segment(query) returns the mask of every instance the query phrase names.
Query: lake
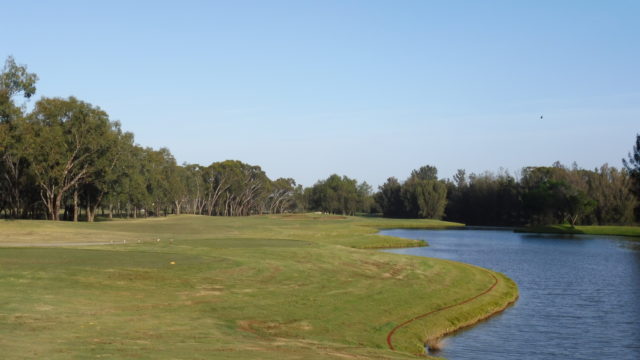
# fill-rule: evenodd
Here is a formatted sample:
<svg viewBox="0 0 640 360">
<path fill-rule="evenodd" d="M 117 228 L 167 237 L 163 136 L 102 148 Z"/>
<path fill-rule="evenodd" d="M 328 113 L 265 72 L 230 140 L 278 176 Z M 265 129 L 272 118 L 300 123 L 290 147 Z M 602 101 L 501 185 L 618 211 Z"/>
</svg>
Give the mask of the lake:
<svg viewBox="0 0 640 360">
<path fill-rule="evenodd" d="M 575 235 L 571 236 L 522 234 L 503 230 L 383 230 L 381 234 L 429 241 L 430 247 L 385 250 L 395 253 L 448 259 L 472 264 L 504 273 L 519 285 L 520 299 L 504 312 L 471 328 L 459 332 L 445 339 L 445 348 L 436 355 L 453 360 L 478 359 L 640 359 L 640 242 L 618 237 Z"/>
</svg>

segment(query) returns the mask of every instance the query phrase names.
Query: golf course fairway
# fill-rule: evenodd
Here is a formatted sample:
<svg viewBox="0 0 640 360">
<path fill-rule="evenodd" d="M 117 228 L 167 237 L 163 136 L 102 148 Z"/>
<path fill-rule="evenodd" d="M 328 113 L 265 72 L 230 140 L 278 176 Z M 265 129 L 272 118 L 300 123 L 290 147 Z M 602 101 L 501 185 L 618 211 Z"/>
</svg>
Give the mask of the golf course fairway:
<svg viewBox="0 0 640 360">
<path fill-rule="evenodd" d="M 413 240 L 375 235 L 382 228 L 441 228 L 460 224 L 429 220 L 402 220 L 310 214 L 298 215 L 234 217 L 212 217 L 187 215 L 158 218 L 80 223 L 41 221 L 0 221 L 0 348 L 5 359 L 78 359 L 82 358 L 139 359 L 411 359 L 424 352 L 424 341 L 476 322 L 504 308 L 517 299 L 517 286 L 504 275 L 457 262 L 385 253 L 373 249 L 380 248 L 418 246 L 423 244 Z"/>
</svg>

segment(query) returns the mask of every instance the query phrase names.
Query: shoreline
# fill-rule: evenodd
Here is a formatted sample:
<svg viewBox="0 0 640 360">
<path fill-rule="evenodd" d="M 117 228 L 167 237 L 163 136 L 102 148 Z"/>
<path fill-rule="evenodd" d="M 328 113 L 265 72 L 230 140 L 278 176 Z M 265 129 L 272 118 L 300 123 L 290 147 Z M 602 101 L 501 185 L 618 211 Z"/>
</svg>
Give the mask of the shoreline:
<svg viewBox="0 0 640 360">
<path fill-rule="evenodd" d="M 503 312 L 510 307 L 514 305 L 519 298 L 519 291 L 516 283 L 505 275 L 491 270 L 470 264 L 461 262 L 436 258 L 432 258 L 461 264 L 474 270 L 479 269 L 493 277 L 494 282 L 489 288 L 482 292 L 459 302 L 436 309 L 416 316 L 397 325 L 387 334 L 386 341 L 388 348 L 393 351 L 398 351 L 393 344 L 393 337 L 397 331 L 414 322 L 425 319 L 441 312 L 455 308 L 459 306 L 467 305 L 484 296 L 492 293 L 501 282 L 500 277 L 504 281 L 512 283 L 515 288 L 515 293 L 503 300 L 507 300 L 496 308 L 490 309 L 485 313 L 462 322 L 453 328 L 444 329 L 424 338 L 423 343 L 426 349 L 428 343 L 454 334 L 462 330 L 471 328 L 475 325 Z M 458 230 L 465 229 L 464 227 L 451 227 L 441 229 Z M 427 353 L 418 353 L 419 356 L 430 355 Z M 426 245 L 414 247 L 421 247 L 428 246 L 427 241 L 423 240 Z M 388 228 L 379 230 L 392 230 Z M 402 247 L 405 248 L 412 246 Z"/>
<path fill-rule="evenodd" d="M 419 315 L 404 322 L 398 325 L 391 330 L 388 334 L 386 339 L 388 347 L 392 350 L 395 350 L 393 343 L 392 338 L 396 331 L 409 324 L 417 320 L 423 319 L 429 316 L 437 313 L 443 311 L 459 306 L 469 303 L 482 296 L 494 290 L 497 285 L 498 285 L 499 281 L 497 277 L 491 273 L 489 273 L 492 277 L 494 279 L 494 283 L 486 290 L 481 293 L 460 302 L 433 310 L 429 312 Z M 445 335 L 439 335 L 432 338 L 426 339 L 425 343 L 430 340 L 439 338 Z"/>
<path fill-rule="evenodd" d="M 521 227 L 514 230 L 517 233 L 567 235 L 589 235 L 630 237 L 635 239 L 632 240 L 640 240 L 640 226 L 617 226 L 599 225 L 579 226 L 573 227 L 566 225 L 549 225 L 545 226 Z"/>
<path fill-rule="evenodd" d="M 438 336 L 433 337 L 426 340 L 427 341 L 434 340 L 454 335 L 459 332 L 467 330 L 482 322 L 490 320 L 493 317 L 500 314 L 505 311 L 509 308 L 515 305 L 519 298 L 519 295 L 516 295 L 515 299 L 509 302 L 502 307 L 497 309 L 493 312 L 483 317 L 479 318 L 475 321 L 466 325 L 463 325 L 456 329 L 445 332 Z"/>
</svg>

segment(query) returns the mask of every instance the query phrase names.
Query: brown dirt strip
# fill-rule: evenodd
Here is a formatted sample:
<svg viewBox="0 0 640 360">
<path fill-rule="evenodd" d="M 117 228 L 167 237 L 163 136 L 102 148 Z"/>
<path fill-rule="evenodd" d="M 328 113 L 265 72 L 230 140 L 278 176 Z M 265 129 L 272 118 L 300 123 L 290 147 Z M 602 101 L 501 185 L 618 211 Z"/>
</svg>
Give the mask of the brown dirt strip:
<svg viewBox="0 0 640 360">
<path fill-rule="evenodd" d="M 494 283 L 486 290 L 481 293 L 474 296 L 461 302 L 450 305 L 419 315 L 400 324 L 395 327 L 388 333 L 387 338 L 387 342 L 388 346 L 391 350 L 395 350 L 395 349 L 392 343 L 392 338 L 395 332 L 401 328 L 416 320 L 422 319 L 433 314 L 458 306 L 464 305 L 492 291 L 497 285 L 499 280 L 496 276 L 491 273 L 487 271 L 492 277 L 494 279 Z"/>
</svg>

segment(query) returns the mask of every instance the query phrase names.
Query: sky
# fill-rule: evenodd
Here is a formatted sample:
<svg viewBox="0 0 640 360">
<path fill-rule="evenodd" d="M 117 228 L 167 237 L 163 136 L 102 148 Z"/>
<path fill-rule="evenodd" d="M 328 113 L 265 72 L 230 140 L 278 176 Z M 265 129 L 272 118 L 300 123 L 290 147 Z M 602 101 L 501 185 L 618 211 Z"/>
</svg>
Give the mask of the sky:
<svg viewBox="0 0 640 360">
<path fill-rule="evenodd" d="M 270 178 L 291 177 L 307 187 L 335 172 L 377 186 L 393 175 L 402 180 L 422 165 L 435 165 L 441 178 L 450 178 L 459 168 L 474 173 L 504 169 L 514 173 L 526 166 L 547 166 L 556 161 L 592 169 L 606 163 L 618 167 L 635 142 L 640 124 L 640 1 L 349 1 L 273 1 L 12 1 L 0 0 L 2 27 L 0 34 L 0 62 L 11 55 L 38 75 L 37 95 L 28 106 L 41 97 L 75 96 L 107 111 L 111 119 L 120 121 L 124 130 L 134 132 L 137 144 L 154 148 L 168 147 L 179 162 L 207 164 L 232 158 L 262 167 Z"/>
</svg>

